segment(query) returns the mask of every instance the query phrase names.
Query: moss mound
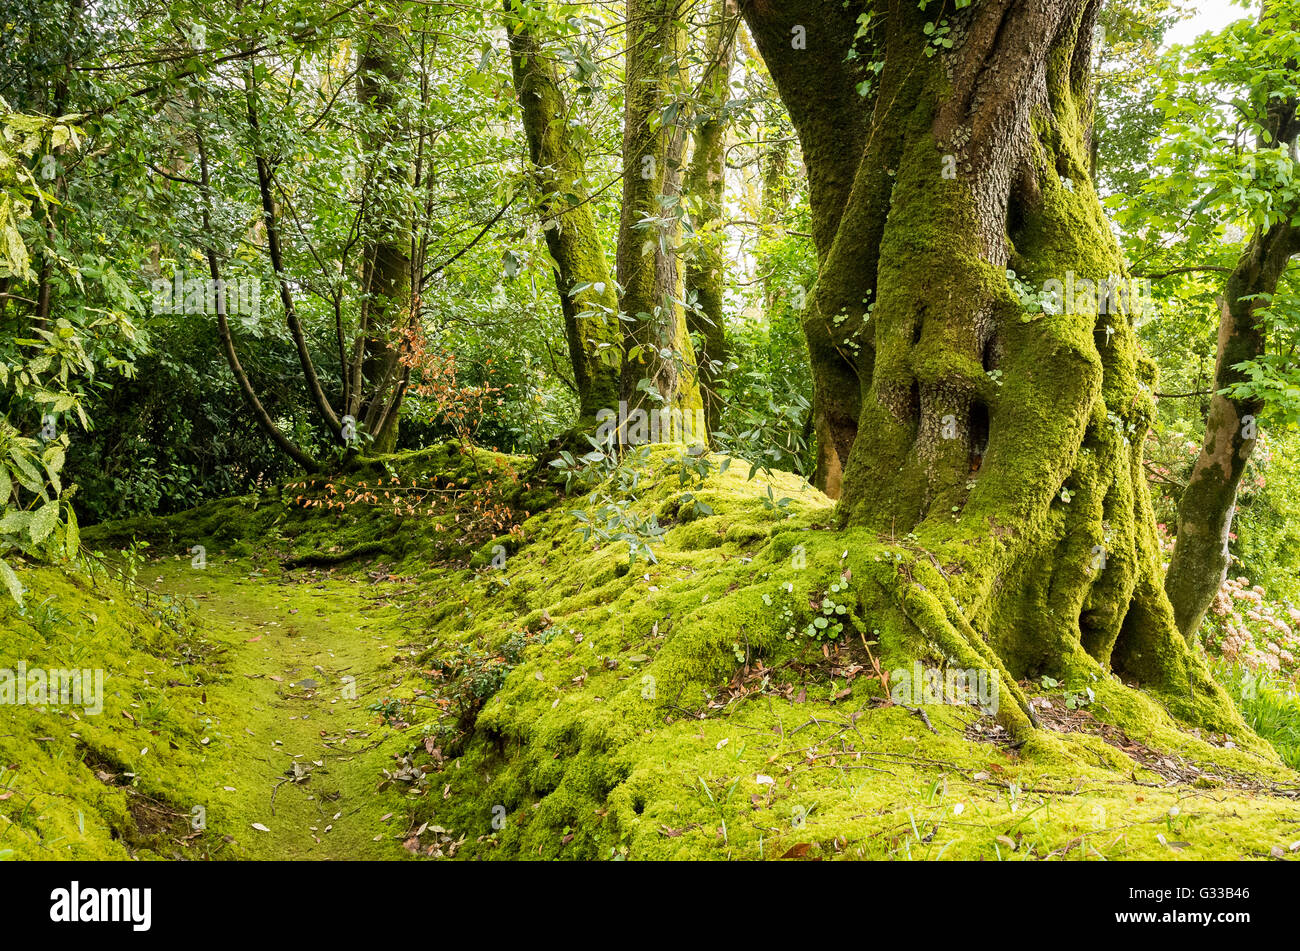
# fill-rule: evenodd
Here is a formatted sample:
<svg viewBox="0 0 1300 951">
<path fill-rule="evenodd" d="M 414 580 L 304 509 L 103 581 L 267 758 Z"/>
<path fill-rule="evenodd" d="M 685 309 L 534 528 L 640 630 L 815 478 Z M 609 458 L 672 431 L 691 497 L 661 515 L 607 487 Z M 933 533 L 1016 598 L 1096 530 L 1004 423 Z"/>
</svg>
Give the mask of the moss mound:
<svg viewBox="0 0 1300 951">
<path fill-rule="evenodd" d="M 0 704 L 0 858 L 122 859 L 132 855 L 173 858 L 232 854 L 219 821 L 196 823 L 195 805 L 209 801 L 196 779 L 210 757 L 206 689 L 215 676 L 214 645 L 193 627 L 185 604 L 168 597 L 136 602 L 125 589 L 107 580 L 46 569 L 20 572 L 27 593 L 23 611 L 7 598 L 0 604 L 0 671 L 26 670 L 27 696 Z M 33 689 L 32 672 L 52 669 L 99 671 L 103 692 L 94 700 L 88 676 L 78 705 Z"/>
<path fill-rule="evenodd" d="M 584 542 L 570 504 L 532 518 L 503 567 L 436 573 L 425 579 L 438 606 L 428 618 L 430 681 L 460 709 L 423 726 L 461 756 L 432 764 L 451 781 L 451 796 L 430 803 L 429 821 L 477 833 L 465 854 L 583 858 L 848 856 L 1000 857 L 1073 853 L 1152 856 L 1265 854 L 1283 839 L 1295 778 L 1238 719 L 1232 735 L 1182 729 L 1158 701 L 1099 672 L 1078 683 L 1002 683 L 1002 710 L 1024 700 L 1044 726 L 1018 747 L 995 717 L 964 705 L 908 706 L 891 702 L 887 677 L 915 668 L 981 667 L 985 657 L 955 657 L 919 578 L 927 556 L 906 540 L 827 530 L 833 503 L 790 475 L 749 481 L 741 465 L 687 490 L 664 470 L 675 451 L 658 449 L 644 474 L 637 507 L 658 513 L 668 528 L 653 563 L 629 564 L 626 548 Z M 502 669 L 488 689 L 465 691 L 491 660 L 439 667 L 451 650 L 496 660 Z M 711 514 L 682 517 L 688 496 L 704 502 Z M 1196 825 L 1218 830 L 1213 838 L 1191 834 Z"/>
</svg>

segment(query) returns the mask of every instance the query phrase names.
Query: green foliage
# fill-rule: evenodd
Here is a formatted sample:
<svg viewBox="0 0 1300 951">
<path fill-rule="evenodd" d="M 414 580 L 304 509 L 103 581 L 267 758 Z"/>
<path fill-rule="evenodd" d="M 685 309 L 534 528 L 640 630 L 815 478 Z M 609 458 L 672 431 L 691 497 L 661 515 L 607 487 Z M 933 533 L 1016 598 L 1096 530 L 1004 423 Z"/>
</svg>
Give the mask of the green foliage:
<svg viewBox="0 0 1300 951">
<path fill-rule="evenodd" d="M 1216 676 L 1229 692 L 1249 726 L 1274 747 L 1287 765 L 1294 769 L 1300 769 L 1300 697 L 1293 682 L 1280 682 L 1265 671 L 1252 670 L 1240 665 L 1221 663 L 1214 668 Z"/>
<path fill-rule="evenodd" d="M 1274 105 L 1300 94 L 1300 79 L 1289 65 L 1300 53 L 1300 35 L 1293 28 L 1300 9 L 1292 0 L 1267 5 L 1263 19 L 1241 19 L 1216 34 L 1206 34 L 1188 48 L 1175 48 L 1153 62 L 1149 73 L 1133 81 L 1136 101 L 1126 103 L 1111 121 L 1124 129 L 1123 150 L 1106 158 L 1113 183 L 1123 189 L 1109 198 L 1121 225 L 1126 251 L 1142 272 L 1157 274 L 1167 300 L 1161 320 L 1183 326 L 1219 315 L 1214 295 L 1221 293 L 1223 275 L 1235 265 L 1250 234 L 1293 219 L 1300 210 L 1300 173 L 1293 150 L 1279 147 L 1272 130 Z M 1293 356 L 1300 339 L 1300 306 L 1293 277 L 1285 273 L 1277 292 L 1258 313 L 1268 335 L 1268 351 L 1259 358 L 1236 366 L 1248 376 L 1227 395 L 1263 399 L 1270 422 L 1290 426 L 1300 420 L 1300 370 Z M 1135 140 L 1142 132 L 1151 137 L 1145 147 Z"/>
</svg>

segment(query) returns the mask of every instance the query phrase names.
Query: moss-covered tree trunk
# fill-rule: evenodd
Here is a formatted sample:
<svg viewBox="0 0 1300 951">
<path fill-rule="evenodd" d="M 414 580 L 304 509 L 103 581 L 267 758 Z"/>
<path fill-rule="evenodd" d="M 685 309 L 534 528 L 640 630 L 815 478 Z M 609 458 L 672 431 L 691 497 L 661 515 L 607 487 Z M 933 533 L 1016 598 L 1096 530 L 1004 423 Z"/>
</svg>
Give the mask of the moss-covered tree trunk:
<svg viewBox="0 0 1300 951">
<path fill-rule="evenodd" d="M 365 226 L 370 235 L 363 248 L 362 291 L 366 299 L 362 370 L 365 390 L 359 417 L 373 438 L 372 451 L 389 453 L 396 448 L 401 403 L 408 374 L 400 359 L 402 334 L 416 318 L 412 289 L 411 246 L 411 213 L 407 194 L 409 169 L 400 154 L 405 145 L 401 116 L 395 108 L 397 89 L 406 74 L 397 26 L 381 19 L 372 25 L 359 48 L 357 71 L 357 97 L 366 116 L 368 147 L 373 178 L 369 192 L 371 204 Z"/>
<path fill-rule="evenodd" d="M 625 120 L 623 150 L 624 174 L 617 254 L 617 273 L 622 292 L 620 310 L 624 320 L 624 359 L 621 390 L 629 407 L 694 409 L 701 406 L 694 357 L 687 332 L 684 308 L 684 277 L 680 259 L 682 163 L 686 129 L 682 109 L 687 80 L 684 63 L 687 32 L 682 10 L 676 0 L 628 0 L 625 64 Z"/>
<path fill-rule="evenodd" d="M 725 283 L 725 233 L 723 229 L 725 185 L 726 106 L 730 98 L 730 73 L 733 60 L 737 13 L 734 0 L 715 0 L 710 10 L 700 108 L 694 135 L 691 163 L 686 175 L 685 192 L 695 205 L 696 247 L 687 265 L 685 281 L 688 302 L 695 301 L 686 314 L 688 330 L 697 341 L 695 357 L 709 438 L 718 428 L 722 405 L 718 387 L 727 357 L 727 342 L 723 303 Z"/>
<path fill-rule="evenodd" d="M 770 235 L 786 216 L 790 205 L 789 168 L 793 142 L 779 131 L 782 127 L 769 115 L 764 126 L 764 136 L 768 139 L 760 160 L 761 182 L 761 205 L 759 216 L 763 234 Z M 764 312 L 769 322 L 776 318 L 778 299 L 790 291 L 776 279 L 773 258 L 766 255 L 760 259 L 757 270 L 762 275 Z M 770 107 L 771 112 L 775 112 L 777 107 Z"/>
<path fill-rule="evenodd" d="M 543 16 L 542 5 L 522 0 L 505 0 L 514 81 L 531 159 L 539 212 L 548 249 L 552 259 L 579 404 L 579 427 L 590 427 L 601 409 L 617 411 L 621 377 L 622 330 L 617 319 L 618 298 L 591 202 L 584 158 L 569 132 L 570 110 L 559 81 L 556 67 L 538 40 L 537 27 Z"/>
<path fill-rule="evenodd" d="M 1291 201 L 1291 213 L 1267 229 L 1257 227 L 1226 283 L 1221 309 L 1213 392 L 1202 446 L 1179 505 L 1175 549 L 1164 581 L 1179 629 L 1186 638 L 1194 635 L 1225 577 L 1229 566 L 1229 538 L 1240 481 L 1256 444 L 1259 414 L 1264 407 L 1262 399 L 1230 397 L 1223 392 L 1250 379 L 1248 373 L 1235 367 L 1264 355 L 1268 338 L 1258 312 L 1267 307 L 1282 274 L 1293 256 L 1300 253 L 1300 229 L 1290 223 L 1300 210 L 1300 203 Z M 1295 98 L 1276 97 L 1269 108 L 1269 136 L 1258 144 L 1262 148 L 1287 148 L 1294 154 L 1300 126 Z"/>
<path fill-rule="evenodd" d="M 827 486 L 841 485 L 840 523 L 869 529 L 911 551 L 892 594 L 912 624 L 949 654 L 998 666 L 1017 679 L 1046 673 L 1075 682 L 1112 670 L 1149 688 L 1187 720 L 1241 726 L 1230 704 L 1178 632 L 1162 581 L 1155 525 L 1140 458 L 1153 411 L 1154 365 L 1140 354 L 1129 313 L 1079 293 L 1042 313 L 1024 305 L 1020 293 L 1052 282 L 1103 281 L 1125 270 L 1088 173 L 1092 101 L 1089 48 L 1098 0 L 981 0 L 962 10 L 932 3 L 925 13 L 911 0 L 876 4 L 870 21 L 859 23 L 860 8 L 811 0 L 750 0 L 742 9 L 798 131 L 810 179 L 819 275 L 805 322 L 816 383 L 816 422 Z"/>
<path fill-rule="evenodd" d="M 1221 303 L 1221 314 L 1213 390 L 1203 442 L 1179 505 L 1175 549 L 1164 581 L 1179 629 L 1187 638 L 1195 633 L 1226 575 L 1229 564 L 1229 538 L 1239 485 L 1257 441 L 1259 415 L 1263 407 L 1262 399 L 1225 396 L 1223 391 L 1247 380 L 1249 374 L 1234 367 L 1263 355 L 1266 345 L 1265 329 L 1257 314 L 1268 300 L 1254 295 L 1271 295 L 1291 256 L 1300 252 L 1300 231 L 1284 223 L 1256 233 L 1228 279 Z"/>
</svg>

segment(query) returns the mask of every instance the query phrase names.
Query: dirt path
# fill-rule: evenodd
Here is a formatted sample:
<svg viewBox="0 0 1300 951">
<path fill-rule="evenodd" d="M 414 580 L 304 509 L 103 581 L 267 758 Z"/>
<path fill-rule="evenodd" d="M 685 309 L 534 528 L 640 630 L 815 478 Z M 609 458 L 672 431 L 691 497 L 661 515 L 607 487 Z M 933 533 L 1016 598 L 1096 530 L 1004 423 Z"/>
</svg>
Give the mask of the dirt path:
<svg viewBox="0 0 1300 951">
<path fill-rule="evenodd" d="M 185 564 L 161 562 L 147 568 L 154 591 L 193 598 L 205 633 L 217 647 L 225 677 L 208 690 L 208 707 L 213 711 L 210 744 L 214 754 L 234 766 L 229 775 L 213 779 L 208 825 L 233 835 L 249 857 L 271 859 L 356 859 L 405 857 L 400 845 L 407 825 L 405 814 L 387 815 L 394 807 L 390 797 L 376 796 L 380 767 L 392 763 L 387 746 L 398 747 L 403 741 L 379 723 L 370 705 L 401 677 L 391 661 L 407 637 L 388 598 L 388 586 L 304 574 L 296 579 L 251 575 L 247 563 L 194 569 Z"/>
</svg>

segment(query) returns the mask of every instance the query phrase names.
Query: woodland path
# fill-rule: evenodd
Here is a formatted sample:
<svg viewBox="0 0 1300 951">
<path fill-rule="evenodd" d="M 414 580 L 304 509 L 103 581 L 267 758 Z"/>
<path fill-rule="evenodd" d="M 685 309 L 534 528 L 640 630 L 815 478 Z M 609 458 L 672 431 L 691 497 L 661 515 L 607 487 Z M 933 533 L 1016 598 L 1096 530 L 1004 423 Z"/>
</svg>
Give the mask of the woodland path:
<svg viewBox="0 0 1300 951">
<path fill-rule="evenodd" d="M 146 567 L 152 591 L 194 599 L 204 635 L 213 643 L 224 676 L 208 690 L 213 742 L 234 766 L 231 775 L 218 781 L 208 811 L 234 834 L 251 859 L 364 859 L 405 857 L 400 847 L 406 823 L 403 815 L 388 815 L 375 791 L 380 778 L 374 750 L 392 736 L 369 707 L 400 674 L 392 661 L 406 637 L 390 599 L 395 585 L 307 572 L 265 577 L 242 562 L 199 569 L 165 560 Z M 392 831 L 376 836 L 375 830 L 387 827 Z"/>
</svg>

